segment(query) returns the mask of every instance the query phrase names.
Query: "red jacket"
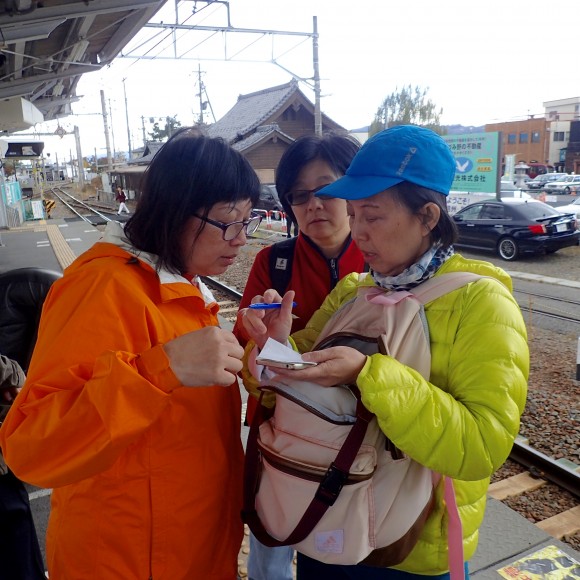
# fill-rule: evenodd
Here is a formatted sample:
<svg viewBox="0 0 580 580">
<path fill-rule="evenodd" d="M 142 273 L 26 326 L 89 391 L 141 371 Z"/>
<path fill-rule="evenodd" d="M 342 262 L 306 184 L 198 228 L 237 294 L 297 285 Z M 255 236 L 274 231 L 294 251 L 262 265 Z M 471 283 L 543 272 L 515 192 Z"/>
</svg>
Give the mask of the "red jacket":
<svg viewBox="0 0 580 580">
<path fill-rule="evenodd" d="M 297 305 L 292 312 L 299 317 L 293 321 L 292 333 L 304 328 L 311 317 L 340 279 L 352 272 L 363 272 L 365 265 L 362 254 L 356 245 L 349 236 L 340 255 L 334 259 L 327 259 L 315 243 L 302 233 L 299 233 L 295 248 L 290 281 L 288 289 L 296 292 L 295 300 Z M 257 254 L 246 284 L 239 309 L 247 307 L 253 297 L 261 294 L 272 286 L 269 268 L 269 258 L 272 246 L 268 246 Z M 241 323 L 237 320 L 233 331 L 243 347 L 247 343 L 247 337 Z M 251 422 L 257 401 L 253 398 L 248 398 L 247 422 Z"/>
<path fill-rule="evenodd" d="M 238 385 L 184 388 L 173 372 L 161 344 L 185 333 L 217 324 L 217 304 L 206 305 L 199 290 L 183 278 L 163 276 L 162 281 L 152 267 L 111 243 L 97 243 L 66 269 L 64 277 L 53 284 L 44 306 L 37 342 L 26 383 L 2 427 L 0 441 L 7 462 L 20 479 L 44 487 L 54 487 L 47 539 L 47 560 L 51 578 L 58 580 L 98 579 L 103 580 L 189 580 L 194 578 L 235 580 L 237 571 L 237 557 L 243 536 L 241 505 L 243 451 L 240 436 L 241 399 Z"/>
</svg>

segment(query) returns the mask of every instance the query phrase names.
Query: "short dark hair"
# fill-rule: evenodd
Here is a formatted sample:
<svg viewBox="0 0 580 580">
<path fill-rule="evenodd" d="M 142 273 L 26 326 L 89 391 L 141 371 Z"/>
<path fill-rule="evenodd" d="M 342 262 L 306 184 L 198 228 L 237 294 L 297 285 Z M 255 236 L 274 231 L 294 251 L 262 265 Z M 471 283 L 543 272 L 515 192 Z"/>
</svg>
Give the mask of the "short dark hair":
<svg viewBox="0 0 580 580">
<path fill-rule="evenodd" d="M 246 158 L 231 147 L 221 138 L 210 138 L 194 128 L 182 128 L 175 133 L 158 151 L 146 170 L 142 180 L 141 195 L 134 214 L 125 224 L 125 235 L 136 249 L 159 256 L 158 268 L 163 267 L 175 273 L 182 273 L 184 269 L 184 258 L 181 254 L 181 239 L 187 221 L 196 213 L 205 217 L 216 203 L 235 203 L 248 199 L 253 206 L 258 202 L 260 190 L 259 179 Z"/>
<path fill-rule="evenodd" d="M 296 222 L 294 214 L 288 200 L 288 194 L 292 189 L 301 170 L 309 163 L 315 160 L 324 160 L 338 176 L 343 176 L 360 146 L 360 142 L 347 134 L 327 133 L 323 135 L 307 135 L 299 138 L 290 145 L 281 158 L 276 171 L 276 189 L 284 210 L 291 221 Z"/>
<path fill-rule="evenodd" d="M 437 205 L 441 211 L 439 220 L 437 224 L 431 232 L 431 243 L 440 242 L 445 249 L 451 246 L 457 239 L 458 234 L 456 224 L 448 212 L 447 207 L 446 196 L 436 191 L 415 185 L 416 184 L 404 181 L 389 189 L 400 203 L 406 206 L 413 214 L 418 215 L 422 207 L 426 204 L 431 202 Z"/>
</svg>

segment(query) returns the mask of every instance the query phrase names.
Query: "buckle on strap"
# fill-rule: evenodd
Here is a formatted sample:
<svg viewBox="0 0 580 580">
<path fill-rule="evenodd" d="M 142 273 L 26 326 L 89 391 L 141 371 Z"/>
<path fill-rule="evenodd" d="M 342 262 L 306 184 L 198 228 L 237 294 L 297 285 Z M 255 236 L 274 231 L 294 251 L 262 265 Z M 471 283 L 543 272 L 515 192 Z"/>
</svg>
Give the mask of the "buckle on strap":
<svg viewBox="0 0 580 580">
<path fill-rule="evenodd" d="M 331 506 L 334 504 L 340 493 L 349 474 L 341 470 L 332 462 L 325 475 L 316 492 L 315 497 L 326 505 Z"/>
</svg>

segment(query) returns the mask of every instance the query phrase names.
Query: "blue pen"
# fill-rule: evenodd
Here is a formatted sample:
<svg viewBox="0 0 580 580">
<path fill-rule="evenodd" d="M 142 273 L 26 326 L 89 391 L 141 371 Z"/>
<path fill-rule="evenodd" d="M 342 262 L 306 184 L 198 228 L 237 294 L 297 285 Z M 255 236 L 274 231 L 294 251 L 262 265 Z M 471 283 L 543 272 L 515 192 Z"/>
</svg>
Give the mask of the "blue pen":
<svg viewBox="0 0 580 580">
<path fill-rule="evenodd" d="M 281 303 L 255 303 L 249 305 L 249 308 L 254 309 L 274 309 L 279 308 L 281 307 Z M 293 302 L 292 305 L 293 308 L 297 306 L 296 302 Z"/>
</svg>

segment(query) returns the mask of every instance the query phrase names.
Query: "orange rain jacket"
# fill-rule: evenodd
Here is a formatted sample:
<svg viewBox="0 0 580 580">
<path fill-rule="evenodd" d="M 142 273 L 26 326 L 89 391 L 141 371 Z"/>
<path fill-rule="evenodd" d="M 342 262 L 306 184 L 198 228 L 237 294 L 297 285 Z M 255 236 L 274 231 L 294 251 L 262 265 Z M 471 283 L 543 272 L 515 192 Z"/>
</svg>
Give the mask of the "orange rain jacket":
<svg viewBox="0 0 580 580">
<path fill-rule="evenodd" d="M 52 287 L 44 307 L 38 340 L 26 382 L 0 432 L 0 443 L 8 464 L 20 479 L 44 487 L 53 487 L 51 513 L 47 537 L 47 559 L 51 580 L 148 580 L 235 579 L 243 530 L 240 518 L 243 454 L 240 438 L 241 404 L 238 383 L 228 388 L 216 386 L 184 388 L 169 367 L 162 344 L 178 336 L 217 323 L 217 304 L 207 306 L 199 289 L 185 279 L 162 272 L 159 276 L 141 255 L 139 261 L 120 246 L 101 242 L 79 257 Z"/>
</svg>

